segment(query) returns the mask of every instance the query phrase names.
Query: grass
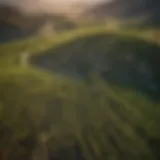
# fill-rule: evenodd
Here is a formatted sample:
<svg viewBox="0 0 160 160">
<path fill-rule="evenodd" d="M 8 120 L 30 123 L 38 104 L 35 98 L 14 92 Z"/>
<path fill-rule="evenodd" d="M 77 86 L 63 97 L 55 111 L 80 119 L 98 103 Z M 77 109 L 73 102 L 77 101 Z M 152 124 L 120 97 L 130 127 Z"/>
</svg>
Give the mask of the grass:
<svg viewBox="0 0 160 160">
<path fill-rule="evenodd" d="M 0 46 L 0 50 L 1 60 L 4 55 L 4 57 L 13 55 L 13 57 L 18 54 L 18 55 L 24 52 L 27 52 L 31 54 L 32 55 L 38 53 L 42 53 L 50 48 L 56 47 L 61 44 L 69 42 L 81 37 L 90 36 L 102 33 L 112 33 L 129 37 L 135 37 L 144 40 L 160 44 L 159 34 L 160 36 L 160 31 L 158 30 L 155 31 L 154 29 L 143 30 L 137 29 L 130 29 L 116 28 L 116 29 L 108 27 L 96 26 L 98 27 L 92 27 L 80 28 L 73 31 L 63 33 L 55 35 L 51 35 L 46 37 L 42 36 L 30 37 L 27 39 L 19 41 L 12 42 L 8 44 L 1 44 Z"/>
<path fill-rule="evenodd" d="M 51 61 L 55 63 L 57 62 L 63 65 L 64 59 L 71 55 L 71 58 L 78 55 L 84 59 L 95 51 L 97 55 L 101 51 L 105 51 L 109 61 L 113 62 L 115 67 L 118 63 L 125 64 L 124 59 L 119 52 L 116 52 L 116 47 L 125 57 L 128 52 L 126 46 L 137 55 L 137 59 L 139 63 L 145 58 L 154 62 L 158 62 L 158 58 L 152 59 L 152 51 L 155 50 L 156 56 L 159 50 L 160 39 L 152 35 L 153 30 L 135 30 L 113 29 L 105 27 L 95 27 L 80 29 L 71 32 L 45 37 L 37 36 L 21 41 L 14 42 L 9 44 L 0 45 L 0 93 L 1 101 L 4 106 L 4 110 L 8 108 L 4 122 L 11 126 L 12 136 L 21 131 L 23 127 L 31 133 L 35 134 L 32 127 L 35 126 L 34 131 L 38 128 L 38 134 L 45 132 L 51 135 L 48 142 L 51 149 L 60 149 L 69 145 L 73 147 L 77 142 L 83 155 L 89 159 L 104 159 L 108 158 L 108 154 L 111 154 L 112 158 L 119 159 L 119 156 L 115 157 L 117 153 L 120 154 L 122 159 L 147 159 L 140 157 L 139 152 L 146 154 L 144 150 L 147 148 L 145 136 L 150 140 L 154 139 L 159 140 L 159 105 L 158 101 L 154 101 L 145 95 L 134 90 L 134 89 L 121 87 L 114 84 L 107 83 L 96 75 L 92 75 L 88 82 L 78 80 L 69 78 L 67 76 L 54 74 L 50 71 L 38 68 L 29 64 L 24 66 L 21 62 L 22 55 L 29 52 L 29 57 L 37 57 L 44 58 L 51 55 Z M 110 38 L 115 40 L 109 52 L 106 52 L 110 44 L 106 44 Z M 145 134 L 138 132 L 139 126 Z M 108 152 L 104 157 L 104 151 L 108 148 Z M 77 58 L 73 59 L 74 64 Z M 1 122 L 4 120 L 0 116 Z M 116 143 L 114 144 L 110 141 L 112 140 Z M 157 35 L 160 31 L 156 31 Z M 138 44 L 138 51 L 136 47 Z"/>
<path fill-rule="evenodd" d="M 53 35 L 47 36 L 42 36 L 30 37 L 21 41 L 17 41 L 7 44 L 0 45 L 0 56 L 1 54 L 0 63 L 1 69 L 13 67 L 13 66 L 23 68 L 32 67 L 34 66 L 30 66 L 30 61 L 34 61 L 34 57 L 43 64 L 43 61 L 48 57 L 51 61 L 51 63 L 56 64 L 62 67 L 66 65 L 70 66 L 73 70 L 79 63 L 78 69 L 82 72 L 90 71 L 90 63 L 94 63 L 89 61 L 84 62 L 87 56 L 92 55 L 92 52 L 98 56 L 101 52 L 106 54 L 104 59 L 106 64 L 109 62 L 114 66 L 118 66 L 116 70 L 120 72 L 123 71 L 118 69 L 128 67 L 128 65 L 134 68 L 138 65 L 143 61 L 153 61 L 150 63 L 155 63 L 153 66 L 158 76 L 158 69 L 160 39 L 159 37 L 160 31 L 157 29 L 137 29 L 133 28 L 128 29 L 121 27 L 100 26 L 96 26 L 81 28 L 75 30 Z M 135 54 L 136 60 L 135 64 L 130 64 L 124 59 L 132 53 Z M 42 69 L 41 65 L 35 66 L 33 67 L 39 67 Z M 78 63 L 76 56 L 80 58 Z M 91 65 L 99 66 L 96 63 Z M 46 71 L 44 66 L 43 71 Z M 115 81 L 112 78 L 111 81 Z M 66 60 L 68 59 L 68 63 Z"/>
<path fill-rule="evenodd" d="M 138 147 L 143 153 L 144 141 L 143 137 L 139 136 L 134 127 L 143 127 L 146 132 L 146 134 L 153 138 L 159 138 L 159 130 L 157 130 L 158 122 L 155 118 L 158 118 L 158 114 L 153 115 L 155 109 L 155 105 L 152 100 L 146 98 L 132 90 L 127 90 L 123 88 L 120 88 L 114 85 L 107 84 L 94 74 L 91 78 L 93 82 L 89 85 L 84 82 L 77 81 L 52 75 L 33 68 L 22 68 L 11 68 L 0 71 L 0 93 L 1 101 L 11 112 L 6 112 L 7 124 L 15 127 L 12 133 L 22 133 L 15 126 L 24 128 L 23 132 L 25 132 L 29 123 L 29 131 L 32 130 L 32 125 L 38 126 L 39 134 L 46 134 L 51 136 L 48 141 L 50 147 L 57 151 L 71 146 L 72 148 L 77 142 L 85 157 L 91 157 L 94 155 L 87 148 L 92 147 L 95 154 L 103 159 L 103 150 L 109 149 L 108 151 L 113 157 L 118 150 L 116 147 L 121 146 L 126 152 L 134 155 L 133 150 Z M 25 119 L 25 112 L 22 117 L 21 112 L 24 109 L 29 109 L 30 117 Z M 112 146 L 110 140 L 110 135 L 116 142 L 118 146 Z M 149 121 L 153 121 L 154 126 L 149 126 Z M 87 144 L 87 136 L 92 137 Z M 152 105 L 152 113 L 148 108 Z M 18 106 L 21 111 L 16 112 Z M 49 130 L 45 128 L 49 125 Z M 21 125 L 21 120 L 23 123 L 23 127 Z M 122 138 L 118 136 L 116 135 L 122 135 Z M 43 124 L 47 124 L 44 128 Z M 106 132 L 108 136 L 104 136 Z M 105 122 L 108 124 L 105 126 Z"/>
<path fill-rule="evenodd" d="M 159 71 L 159 64 L 160 56 L 159 57 L 160 50 L 160 45 L 153 42 L 150 42 L 133 36 L 129 36 L 124 34 L 108 32 L 102 32 L 100 33 L 90 34 L 83 36 L 79 36 L 72 40 L 63 42 L 50 48 L 44 52 L 44 51 L 31 56 L 29 60 L 31 64 L 37 67 L 64 75 L 70 75 L 76 77 L 85 77 L 90 72 L 97 72 L 103 75 L 109 81 L 113 83 L 118 83 L 123 85 L 140 89 L 140 88 L 146 92 L 156 92 L 147 84 L 154 83 L 159 83 L 159 77 L 158 79 Z M 150 72 L 152 72 L 154 79 L 150 78 Z"/>
</svg>

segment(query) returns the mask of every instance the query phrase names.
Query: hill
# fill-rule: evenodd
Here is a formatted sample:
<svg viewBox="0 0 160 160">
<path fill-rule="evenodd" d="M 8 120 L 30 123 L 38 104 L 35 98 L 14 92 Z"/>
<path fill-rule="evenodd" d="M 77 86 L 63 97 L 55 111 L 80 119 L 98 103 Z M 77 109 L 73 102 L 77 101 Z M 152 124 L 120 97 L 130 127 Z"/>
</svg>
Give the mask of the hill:
<svg viewBox="0 0 160 160">
<path fill-rule="evenodd" d="M 45 69 L 64 75 L 68 75 L 72 77 L 81 77 L 86 78 L 90 72 L 95 72 L 106 78 L 108 81 L 128 87 L 132 87 L 142 91 L 160 95 L 160 81 L 159 77 L 160 73 L 158 69 L 159 67 L 160 55 L 159 57 L 160 49 L 159 45 L 145 40 L 139 39 L 133 36 L 125 35 L 118 33 L 103 32 L 99 33 L 87 34 L 81 37 L 77 35 L 73 40 L 66 41 L 61 43 L 57 46 L 53 46 L 39 55 L 31 56 L 30 62 L 34 65 L 39 67 Z"/>
<path fill-rule="evenodd" d="M 131 0 L 113 0 L 109 2 L 104 2 L 104 3 L 93 7 L 90 9 L 86 10 L 86 11 L 82 17 L 84 16 L 89 18 L 89 17 L 96 20 L 106 19 L 110 18 L 111 19 L 127 20 L 136 19 L 144 22 L 147 24 L 159 24 L 160 20 L 159 16 L 160 14 L 159 10 L 160 4 L 158 0 L 141 0 L 137 1 Z"/>
<path fill-rule="evenodd" d="M 24 159 L 29 160 L 33 157 L 38 160 L 45 158 L 48 160 L 63 160 L 67 158 L 74 160 L 87 160 L 91 159 L 100 160 L 104 160 L 109 157 L 113 157 L 119 160 L 119 155 L 124 159 L 133 158 L 140 159 L 144 158 L 150 160 L 159 156 L 157 147 L 159 143 L 159 103 L 153 101 L 149 98 L 143 96 L 139 93 L 129 90 L 108 84 L 94 74 L 89 85 L 81 81 L 77 81 L 54 75 L 50 75 L 44 72 L 30 68 L 22 68 L 10 68 L 0 71 L 0 97 L 1 103 L 0 132 L 1 160 L 5 155 L 14 159 Z M 117 153 L 118 157 L 114 154 Z"/>
<path fill-rule="evenodd" d="M 154 94 L 159 93 L 159 89 L 160 81 L 159 76 L 160 74 L 158 69 L 159 67 L 159 54 L 160 50 L 158 37 L 159 31 L 155 32 L 150 30 L 146 31 L 138 30 L 133 30 L 129 29 L 128 31 L 121 28 L 116 30 L 102 27 L 91 28 L 81 29 L 66 33 L 62 34 L 54 35 L 54 37 L 42 37 L 32 38 L 25 41 L 25 40 L 20 43 L 14 43 L 9 46 L 7 45 L 1 45 L 1 55 L 9 59 L 7 56 L 12 57 L 15 59 L 12 63 L 12 59 L 11 57 L 11 61 L 7 60 L 8 61 L 7 65 L 15 63 L 21 64 L 18 59 L 19 55 L 25 58 L 21 58 L 24 59 L 28 57 L 31 64 L 49 71 L 55 72 L 62 75 L 68 75 L 72 77 L 87 77 L 88 73 L 92 72 L 96 72 L 105 77 L 113 83 L 117 83 L 123 85 L 127 87 L 132 87 L 142 91 L 147 92 Z M 12 50 L 12 56 L 11 56 L 10 50 Z M 34 49 L 32 46 L 34 43 Z M 1 61 L 1 66 L 3 63 Z"/>
<path fill-rule="evenodd" d="M 119 160 L 138 159 L 155 160 L 159 159 L 159 144 L 160 140 L 159 113 L 159 77 L 159 37 L 155 37 L 152 30 L 143 30 L 110 29 L 106 27 L 93 27 L 89 28 L 78 29 L 67 33 L 63 33 L 48 37 L 38 36 L 6 44 L 0 45 L 0 132 L 0 159 L 4 160 L 13 159 L 19 160 L 24 159 L 28 160 L 32 159 L 41 160 L 65 160 L 66 158 L 72 160 L 99 160 L 114 159 Z M 152 83 L 156 84 L 155 90 L 150 90 Z M 152 95 L 148 94 L 148 88 Z M 158 29 L 155 34 L 159 33 Z"/>
</svg>

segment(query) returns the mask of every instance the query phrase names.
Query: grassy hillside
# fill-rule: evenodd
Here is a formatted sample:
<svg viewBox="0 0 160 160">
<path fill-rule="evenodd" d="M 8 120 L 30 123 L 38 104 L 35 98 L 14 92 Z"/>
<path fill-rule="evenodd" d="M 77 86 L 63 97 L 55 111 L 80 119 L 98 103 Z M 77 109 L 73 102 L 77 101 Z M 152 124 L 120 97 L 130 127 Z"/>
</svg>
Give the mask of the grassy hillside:
<svg viewBox="0 0 160 160">
<path fill-rule="evenodd" d="M 159 64 L 160 58 L 159 54 L 160 52 L 159 39 L 154 36 L 154 32 L 150 31 L 131 30 L 125 31 L 118 29 L 117 30 L 106 28 L 102 28 L 98 27 L 89 29 L 76 31 L 71 33 L 65 37 L 59 39 L 59 41 L 56 39 L 53 45 L 42 51 L 37 51 L 35 55 L 33 53 L 29 59 L 31 64 L 36 65 L 41 68 L 49 70 L 60 74 L 67 75 L 74 77 L 85 77 L 91 72 L 96 72 L 105 77 L 108 81 L 128 87 L 132 87 L 137 89 L 143 91 L 154 94 L 159 94 L 160 82 L 159 73 Z"/>
<path fill-rule="evenodd" d="M 125 36 L 128 38 L 135 38 L 149 42 L 154 43 L 159 45 L 160 41 L 159 37 L 160 33 L 159 29 L 149 29 L 145 30 L 141 29 L 127 29 L 123 27 L 119 26 L 119 24 L 114 23 L 110 23 L 110 25 L 106 24 L 107 25 L 103 27 L 101 26 L 95 26 L 83 28 L 81 28 L 63 33 L 54 34 L 49 36 L 40 36 L 42 35 L 33 36 L 23 40 L 11 42 L 6 44 L 0 44 L 0 54 L 2 58 L 7 58 L 8 61 L 8 56 L 12 58 L 16 56 L 21 56 L 22 54 L 27 52 L 29 55 L 42 54 L 49 50 L 49 49 L 53 49 L 68 42 L 71 42 L 80 38 L 102 34 L 113 33 L 114 35 L 116 34 L 119 36 Z M 12 59 L 7 65 L 12 65 L 16 62 Z M 2 61 L 0 65 L 3 65 Z M 4 65 L 5 67 L 5 62 Z"/>
<path fill-rule="evenodd" d="M 0 45 L 0 131 L 0 159 L 5 160 L 21 159 L 48 160 L 62 160 L 66 159 L 75 160 L 104 160 L 108 159 L 123 160 L 133 159 L 142 160 L 140 159 L 158 160 L 160 155 L 158 148 L 160 141 L 160 136 L 159 119 L 160 109 L 159 96 L 156 101 L 146 94 L 139 92 L 141 85 L 149 76 L 148 70 L 144 74 L 134 69 L 145 61 L 150 68 L 154 75 L 153 80 L 159 88 L 159 51 L 160 53 L 159 44 L 160 40 L 158 37 L 159 31 L 147 30 L 134 30 L 112 29 L 105 27 L 92 27 L 78 30 L 49 37 L 34 37 L 21 41 L 16 41 L 10 44 Z M 133 76 L 129 80 L 134 79 L 134 83 L 130 83 L 128 88 L 118 81 L 126 75 Z M 131 53 L 134 58 L 128 61 L 126 58 Z M 113 68 L 108 73 L 108 62 Z M 142 78 L 142 82 L 139 86 L 137 84 Z M 74 75 L 75 71 L 79 75 Z M 145 84 L 150 85 L 150 81 Z"/>
<path fill-rule="evenodd" d="M 103 80 L 99 79 L 96 75 L 92 75 L 91 81 L 90 85 L 68 79 L 51 76 L 45 73 L 31 69 L 25 69 L 15 68 L 13 69 L 5 70 L 5 72 L 0 71 L 0 94 L 2 107 L 1 108 L 1 117 L 0 121 L 1 125 L 1 152 L 4 146 L 15 152 L 6 151 L 10 156 L 21 159 L 27 156 L 33 156 L 29 150 L 33 148 L 34 151 L 34 142 L 39 136 L 44 135 L 46 140 L 44 142 L 41 136 L 37 143 L 45 144 L 48 149 L 48 154 L 52 156 L 57 155 L 57 160 L 64 159 L 63 154 L 66 154 L 67 157 L 74 160 L 78 156 L 86 157 L 84 159 L 106 159 L 106 157 L 112 157 L 118 159 L 119 155 L 124 159 L 132 158 L 141 159 L 143 158 L 150 159 L 149 154 L 149 146 L 150 141 L 159 139 L 158 111 L 156 107 L 160 105 L 146 98 L 143 98 L 141 94 L 137 94 L 131 90 L 127 90 L 106 84 Z M 43 150 L 40 146 L 36 146 L 36 150 L 38 147 L 38 153 L 33 151 L 34 156 L 45 156 Z M 77 146 L 79 151 L 76 150 Z"/>
</svg>

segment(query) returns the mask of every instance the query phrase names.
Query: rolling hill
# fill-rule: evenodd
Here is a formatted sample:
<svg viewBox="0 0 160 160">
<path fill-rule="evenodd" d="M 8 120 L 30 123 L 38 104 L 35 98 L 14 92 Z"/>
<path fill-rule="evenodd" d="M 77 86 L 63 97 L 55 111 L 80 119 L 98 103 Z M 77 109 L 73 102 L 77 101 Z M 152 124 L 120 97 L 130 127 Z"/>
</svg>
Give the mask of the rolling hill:
<svg viewBox="0 0 160 160">
<path fill-rule="evenodd" d="M 140 39 L 125 35 L 103 32 L 101 33 L 97 33 L 84 36 L 78 36 L 74 39 L 65 43 L 64 42 L 56 47 L 50 48 L 42 54 L 33 56 L 30 61 L 32 64 L 41 68 L 64 75 L 68 75 L 72 77 L 81 77 L 86 78 L 90 72 L 95 72 L 103 76 L 109 81 L 113 83 L 117 83 L 122 85 L 139 89 L 139 90 L 154 93 L 160 93 L 160 81 L 159 77 L 160 73 L 158 69 L 159 67 L 160 55 L 159 57 L 160 49 L 159 45 L 152 42 L 148 42 Z"/>
<path fill-rule="evenodd" d="M 32 159 L 41 160 L 65 160 L 66 158 L 72 160 L 99 160 L 114 159 L 119 160 L 138 159 L 155 160 L 159 159 L 160 128 L 159 127 L 159 111 L 160 74 L 159 70 L 160 52 L 160 40 L 158 35 L 159 30 L 154 31 L 156 37 L 151 30 L 110 29 L 106 27 L 90 27 L 46 37 L 38 36 L 22 40 L 0 45 L 0 141 L 0 159 L 5 160 L 10 158 L 18 160 L 24 159 L 28 160 Z"/>
</svg>

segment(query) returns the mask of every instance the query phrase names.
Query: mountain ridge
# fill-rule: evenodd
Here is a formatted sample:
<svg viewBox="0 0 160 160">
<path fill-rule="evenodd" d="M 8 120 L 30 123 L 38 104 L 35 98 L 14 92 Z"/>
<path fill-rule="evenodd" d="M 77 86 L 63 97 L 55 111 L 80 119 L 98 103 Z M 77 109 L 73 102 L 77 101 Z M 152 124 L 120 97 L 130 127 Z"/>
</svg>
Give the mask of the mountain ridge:
<svg viewBox="0 0 160 160">
<path fill-rule="evenodd" d="M 35 33 L 43 32 L 44 29 L 46 31 L 45 27 L 47 26 L 48 27 L 52 29 L 47 31 L 49 32 L 54 31 L 58 31 L 71 28 L 74 27 L 74 23 L 66 16 L 58 14 L 48 14 L 50 13 L 42 14 L 27 14 L 22 12 L 18 9 L 16 7 L 12 7 L 8 6 L 0 5 L 0 26 L 1 30 L 0 33 L 1 37 L 0 41 L 3 42 L 3 39 L 6 43 L 7 42 L 11 40 L 16 39 L 19 37 L 25 37 L 29 35 L 33 35 Z"/>
<path fill-rule="evenodd" d="M 143 18 L 147 21 L 154 22 L 152 21 L 157 22 L 159 23 L 160 19 L 159 14 L 160 16 L 160 12 L 158 8 L 160 8 L 160 2 L 157 0 L 152 1 L 150 0 L 141 0 L 137 1 L 129 0 L 130 1 L 124 0 L 113 0 L 111 1 L 106 3 L 106 2 L 103 3 L 86 10 L 82 16 L 83 18 L 83 16 L 87 17 L 87 16 L 92 18 L 93 19 L 105 19 L 110 18 L 123 19 L 127 19 L 136 18 L 138 19 L 142 17 L 143 20 Z"/>
</svg>

